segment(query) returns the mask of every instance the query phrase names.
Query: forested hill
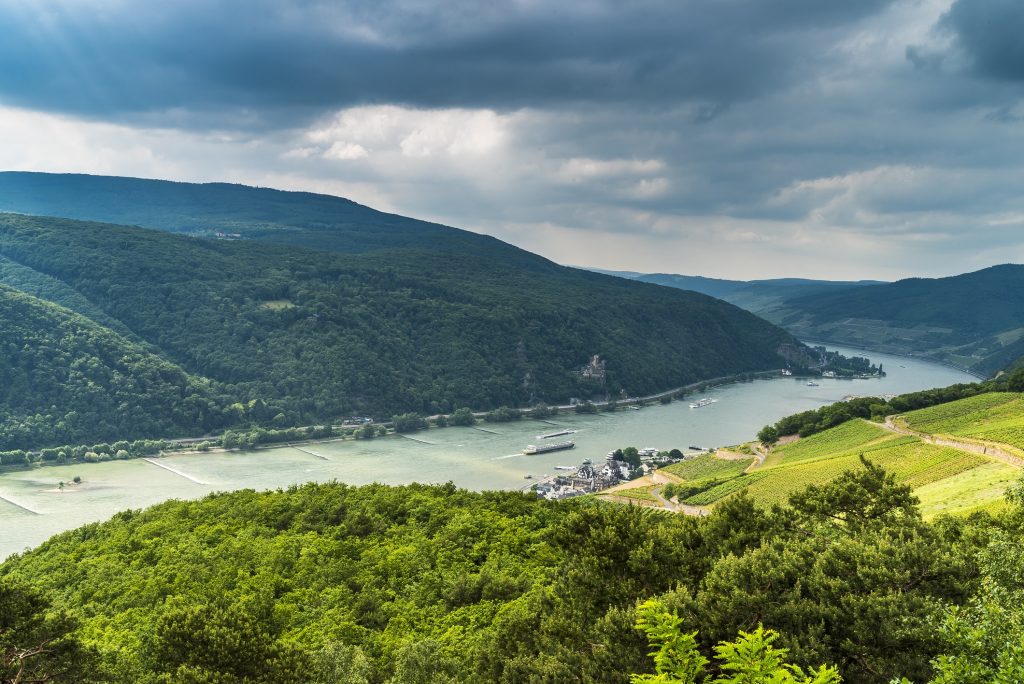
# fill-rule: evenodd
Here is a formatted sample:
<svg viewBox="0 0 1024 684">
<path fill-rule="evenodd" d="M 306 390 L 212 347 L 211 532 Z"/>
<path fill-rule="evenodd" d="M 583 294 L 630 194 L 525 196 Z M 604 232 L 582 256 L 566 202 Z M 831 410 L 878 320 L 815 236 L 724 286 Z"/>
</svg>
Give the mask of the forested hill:
<svg viewBox="0 0 1024 684">
<path fill-rule="evenodd" d="M 809 338 L 922 354 L 968 367 L 985 374 L 995 372 L 1024 354 L 1024 265 L 1005 264 L 957 276 L 934 279 L 916 278 L 837 292 L 812 294 L 787 301 L 782 319 L 789 330 Z"/>
<path fill-rule="evenodd" d="M 0 447 L 11 449 L 50 443 L 74 443 L 85 440 L 117 440 L 211 428 L 223 418 L 208 388 L 188 376 L 184 371 L 86 318 L 7 287 L 0 285 Z"/>
<path fill-rule="evenodd" d="M 783 656 L 804 669 L 835 664 L 846 684 L 1019 682 L 1020 643 L 1023 511 L 1019 494 L 1000 518 L 922 520 L 913 495 L 878 468 L 859 466 L 836 480 L 793 493 L 786 508 L 758 509 L 743 495 L 722 503 L 703 519 L 582 500 L 549 503 L 520 493 L 472 493 L 445 487 L 312 484 L 274 492 L 241 491 L 194 501 L 172 501 L 65 533 L 0 566 L 0 612 L 4 620 L 0 677 L 18 665 L 17 654 L 43 642 L 51 648 L 28 662 L 33 681 L 157 684 L 169 682 L 276 684 L 528 683 L 619 684 L 653 668 L 650 645 L 636 626 L 641 602 L 652 599 L 679 618 L 669 623 L 682 631 L 659 663 L 687 663 L 688 678 L 652 677 L 644 681 L 839 682 L 834 678 L 774 675 Z M 778 631 L 777 651 L 747 654 L 765 666 L 739 673 L 703 667 L 704 660 L 670 657 L 695 647 L 710 661 L 718 644 L 761 626 Z"/>
<path fill-rule="evenodd" d="M 198 184 L 134 178 L 21 172 L 0 172 L 0 212 L 13 212 L 146 227 L 171 232 L 210 237 L 220 234 L 246 239 L 337 251 L 354 252 L 400 248 L 414 248 L 481 253 L 517 262 L 521 267 L 546 270 L 553 265 L 543 258 L 487 236 L 398 215 L 381 212 L 340 197 L 304 192 L 291 192 L 226 183 Z"/>
<path fill-rule="evenodd" d="M 649 393 L 712 377 L 780 367 L 786 363 L 778 350 L 797 344 L 789 334 L 747 312 L 709 297 L 556 266 L 544 271 L 528 270 L 497 255 L 407 248 L 349 254 L 255 242 L 202 239 L 133 227 L 8 214 L 0 216 L 0 256 L 18 267 L 0 270 L 14 288 L 45 283 L 54 297 L 88 317 L 98 311 L 170 361 L 216 385 L 237 402 L 262 401 L 268 407 L 263 418 L 281 424 L 308 424 L 354 413 L 388 416 L 402 411 L 446 412 L 464 405 L 479 408 L 563 401 L 567 398 Z M 584 377 L 580 372 L 595 354 L 605 362 L 605 377 Z"/>
</svg>

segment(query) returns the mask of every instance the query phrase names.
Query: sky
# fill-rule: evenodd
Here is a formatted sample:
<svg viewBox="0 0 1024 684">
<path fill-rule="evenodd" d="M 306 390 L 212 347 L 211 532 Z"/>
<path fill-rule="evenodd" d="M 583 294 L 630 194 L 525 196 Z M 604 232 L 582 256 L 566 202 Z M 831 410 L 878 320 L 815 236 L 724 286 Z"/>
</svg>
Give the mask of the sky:
<svg viewBox="0 0 1024 684">
<path fill-rule="evenodd" d="M 569 265 L 747 279 L 795 276 L 834 279 L 887 279 L 948 275 L 1024 259 L 1024 5 L 1020 0 L 500 0 L 174 0 L 0 0 L 0 169 L 124 175 L 190 181 L 224 181 L 340 195 L 376 208 L 486 233 Z"/>
</svg>

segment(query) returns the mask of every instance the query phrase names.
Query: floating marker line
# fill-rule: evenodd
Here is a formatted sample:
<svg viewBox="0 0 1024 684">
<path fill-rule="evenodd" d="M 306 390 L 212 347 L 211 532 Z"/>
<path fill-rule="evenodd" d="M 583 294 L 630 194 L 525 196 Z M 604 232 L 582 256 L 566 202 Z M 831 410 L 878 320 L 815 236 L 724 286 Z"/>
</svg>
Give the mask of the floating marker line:
<svg viewBox="0 0 1024 684">
<path fill-rule="evenodd" d="M 42 515 L 42 513 L 26 506 L 2 495 L 0 495 L 0 499 L 16 507 L 36 515 Z"/>
<path fill-rule="evenodd" d="M 174 468 L 150 458 L 143 458 L 142 460 L 169 471 L 197 484 L 203 485 L 207 485 L 208 483 L 197 479 Z"/>
<path fill-rule="evenodd" d="M 399 436 L 412 441 L 418 442 L 423 444 L 434 445 L 435 443 L 409 436 L 404 434 L 400 434 Z"/>
<path fill-rule="evenodd" d="M 322 455 L 294 445 L 289 444 L 290 447 L 299 451 L 316 457 L 326 461 L 331 460 Z"/>
</svg>

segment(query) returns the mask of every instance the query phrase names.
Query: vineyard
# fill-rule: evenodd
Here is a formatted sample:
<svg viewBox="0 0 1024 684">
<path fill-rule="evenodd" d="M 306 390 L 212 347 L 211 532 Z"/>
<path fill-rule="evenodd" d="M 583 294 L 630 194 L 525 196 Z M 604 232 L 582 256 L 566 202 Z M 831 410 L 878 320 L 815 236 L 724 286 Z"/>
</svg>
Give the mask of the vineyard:
<svg viewBox="0 0 1024 684">
<path fill-rule="evenodd" d="M 879 426 L 860 420 L 851 420 L 836 427 L 782 446 L 776 447 L 766 461 L 765 466 L 770 467 L 784 463 L 789 464 L 797 462 L 822 458 L 832 458 L 855 449 L 861 449 L 875 441 L 891 440 L 897 438 L 889 431 Z"/>
<path fill-rule="evenodd" d="M 683 499 L 683 503 L 701 506 L 710 505 L 759 481 L 768 475 L 768 471 L 749 474 L 742 474 L 720 483 Z"/>
<path fill-rule="evenodd" d="M 739 460 L 725 460 L 716 458 L 708 453 L 694 459 L 681 462 L 666 467 L 661 470 L 684 480 L 689 481 L 703 480 L 712 478 L 723 479 L 740 475 L 754 462 L 754 458 Z"/>
<path fill-rule="evenodd" d="M 907 413 L 901 417 L 909 427 L 915 430 L 928 433 L 953 434 L 965 429 L 975 429 L 1014 418 L 1020 419 L 1024 413 L 1024 397 L 1016 393 L 992 392 Z"/>
<path fill-rule="evenodd" d="M 915 494 L 921 499 L 921 508 L 925 515 L 931 516 L 943 513 L 965 513 L 977 510 L 994 510 L 1004 505 L 1002 493 L 1020 477 L 1019 470 L 998 462 L 989 462 L 965 472 L 956 477 L 944 479 L 915 489 Z"/>
<path fill-rule="evenodd" d="M 1024 397 L 1016 393 L 989 393 L 908 413 L 901 417 L 912 429 L 927 433 L 965 437 L 1007 444 L 1024 450 Z"/>
<path fill-rule="evenodd" d="M 824 484 L 847 470 L 860 468 L 860 454 L 894 474 L 899 481 L 915 488 L 946 480 L 960 481 L 961 474 L 992 463 L 988 458 L 948 447 L 930 445 L 912 437 L 898 437 L 873 441 L 860 449 L 847 450 L 830 458 L 825 456 L 791 462 L 784 461 L 778 466 L 756 471 L 765 477 L 751 484 L 748 492 L 761 505 L 785 504 L 790 494 L 811 484 Z M 1000 468 L 1010 471 L 1014 469 L 999 463 Z M 957 489 L 954 481 L 952 489 Z"/>
<path fill-rule="evenodd" d="M 646 502 L 659 503 L 659 500 L 654 495 L 652 490 L 657 487 L 656 486 L 639 487 L 628 489 L 617 490 L 608 494 L 612 496 Z"/>
<path fill-rule="evenodd" d="M 861 455 L 895 475 L 897 480 L 912 487 L 921 499 L 922 511 L 927 515 L 983 509 L 999 501 L 1007 486 L 1019 477 L 1020 470 L 982 455 L 947 446 L 929 444 L 914 436 L 898 434 L 868 421 L 855 419 L 833 428 L 773 449 L 764 463 L 745 473 L 752 461 L 726 461 L 705 456 L 664 469 L 682 480 L 679 500 L 690 505 L 710 506 L 744 489 L 760 506 L 785 505 L 791 494 L 812 484 L 824 484 L 846 471 L 859 469 Z M 910 413 L 905 416 L 908 424 L 916 429 L 996 441 L 1024 448 L 1024 399 L 1018 394 L 997 393 L 983 395 Z"/>
</svg>

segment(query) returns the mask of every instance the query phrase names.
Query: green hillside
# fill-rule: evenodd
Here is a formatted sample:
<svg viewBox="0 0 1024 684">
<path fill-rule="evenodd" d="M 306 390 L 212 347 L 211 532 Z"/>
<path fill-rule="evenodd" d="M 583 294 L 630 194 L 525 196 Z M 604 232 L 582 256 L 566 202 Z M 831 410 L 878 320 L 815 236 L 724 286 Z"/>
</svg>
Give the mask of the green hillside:
<svg viewBox="0 0 1024 684">
<path fill-rule="evenodd" d="M 0 451 L 52 444 L 128 439 L 155 434 L 190 433 L 222 425 L 225 415 L 208 387 L 190 377 L 181 369 L 86 318 L 0 284 Z"/>
<path fill-rule="evenodd" d="M 406 684 L 503 683 L 613 684 L 627 681 L 629 673 L 652 671 L 648 644 L 636 627 L 638 602 L 653 598 L 679 615 L 688 632 L 700 628 L 693 644 L 709 657 L 715 644 L 761 625 L 779 632 L 778 646 L 800 667 L 835 664 L 849 684 L 886 684 L 901 676 L 927 682 L 935 658 L 955 645 L 937 631 L 948 605 L 966 605 L 982 586 L 977 558 L 985 549 L 991 522 L 950 521 L 933 525 L 922 521 L 905 489 L 878 472 L 861 470 L 828 488 L 803 491 L 790 510 L 763 511 L 741 497 L 719 506 L 704 519 L 583 500 L 553 503 L 514 493 L 469 493 L 452 487 L 308 485 L 275 492 L 238 491 L 192 502 L 173 501 L 59 535 L 32 551 L 0 564 L 0 601 L 6 629 L 0 649 L 58 635 L 64 649 L 35 660 L 41 670 L 49 660 L 70 666 L 70 673 L 53 681 L 149 684 L 172 682 Z M 30 623 L 18 596 L 55 608 Z M 1012 517 L 1001 524 L 1014 531 Z"/>
<path fill-rule="evenodd" d="M 236 402 L 265 402 L 262 420 L 286 424 L 309 424 L 355 413 L 387 416 L 407 410 L 430 414 L 465 406 L 477 408 L 559 402 L 575 397 L 649 393 L 703 379 L 778 367 L 786 362 L 777 352 L 798 347 L 787 333 L 746 312 L 703 295 L 676 291 L 546 264 L 548 271 L 527 269 L 499 255 L 408 249 L 347 254 L 246 241 L 209 240 L 123 226 L 7 214 L 0 216 L 0 256 L 18 267 L 5 270 L 12 282 L 28 286 L 34 281 L 79 313 L 115 323 L 188 372 L 216 383 Z M 597 354 L 606 362 L 604 377 L 584 378 L 579 371 Z"/>
</svg>

